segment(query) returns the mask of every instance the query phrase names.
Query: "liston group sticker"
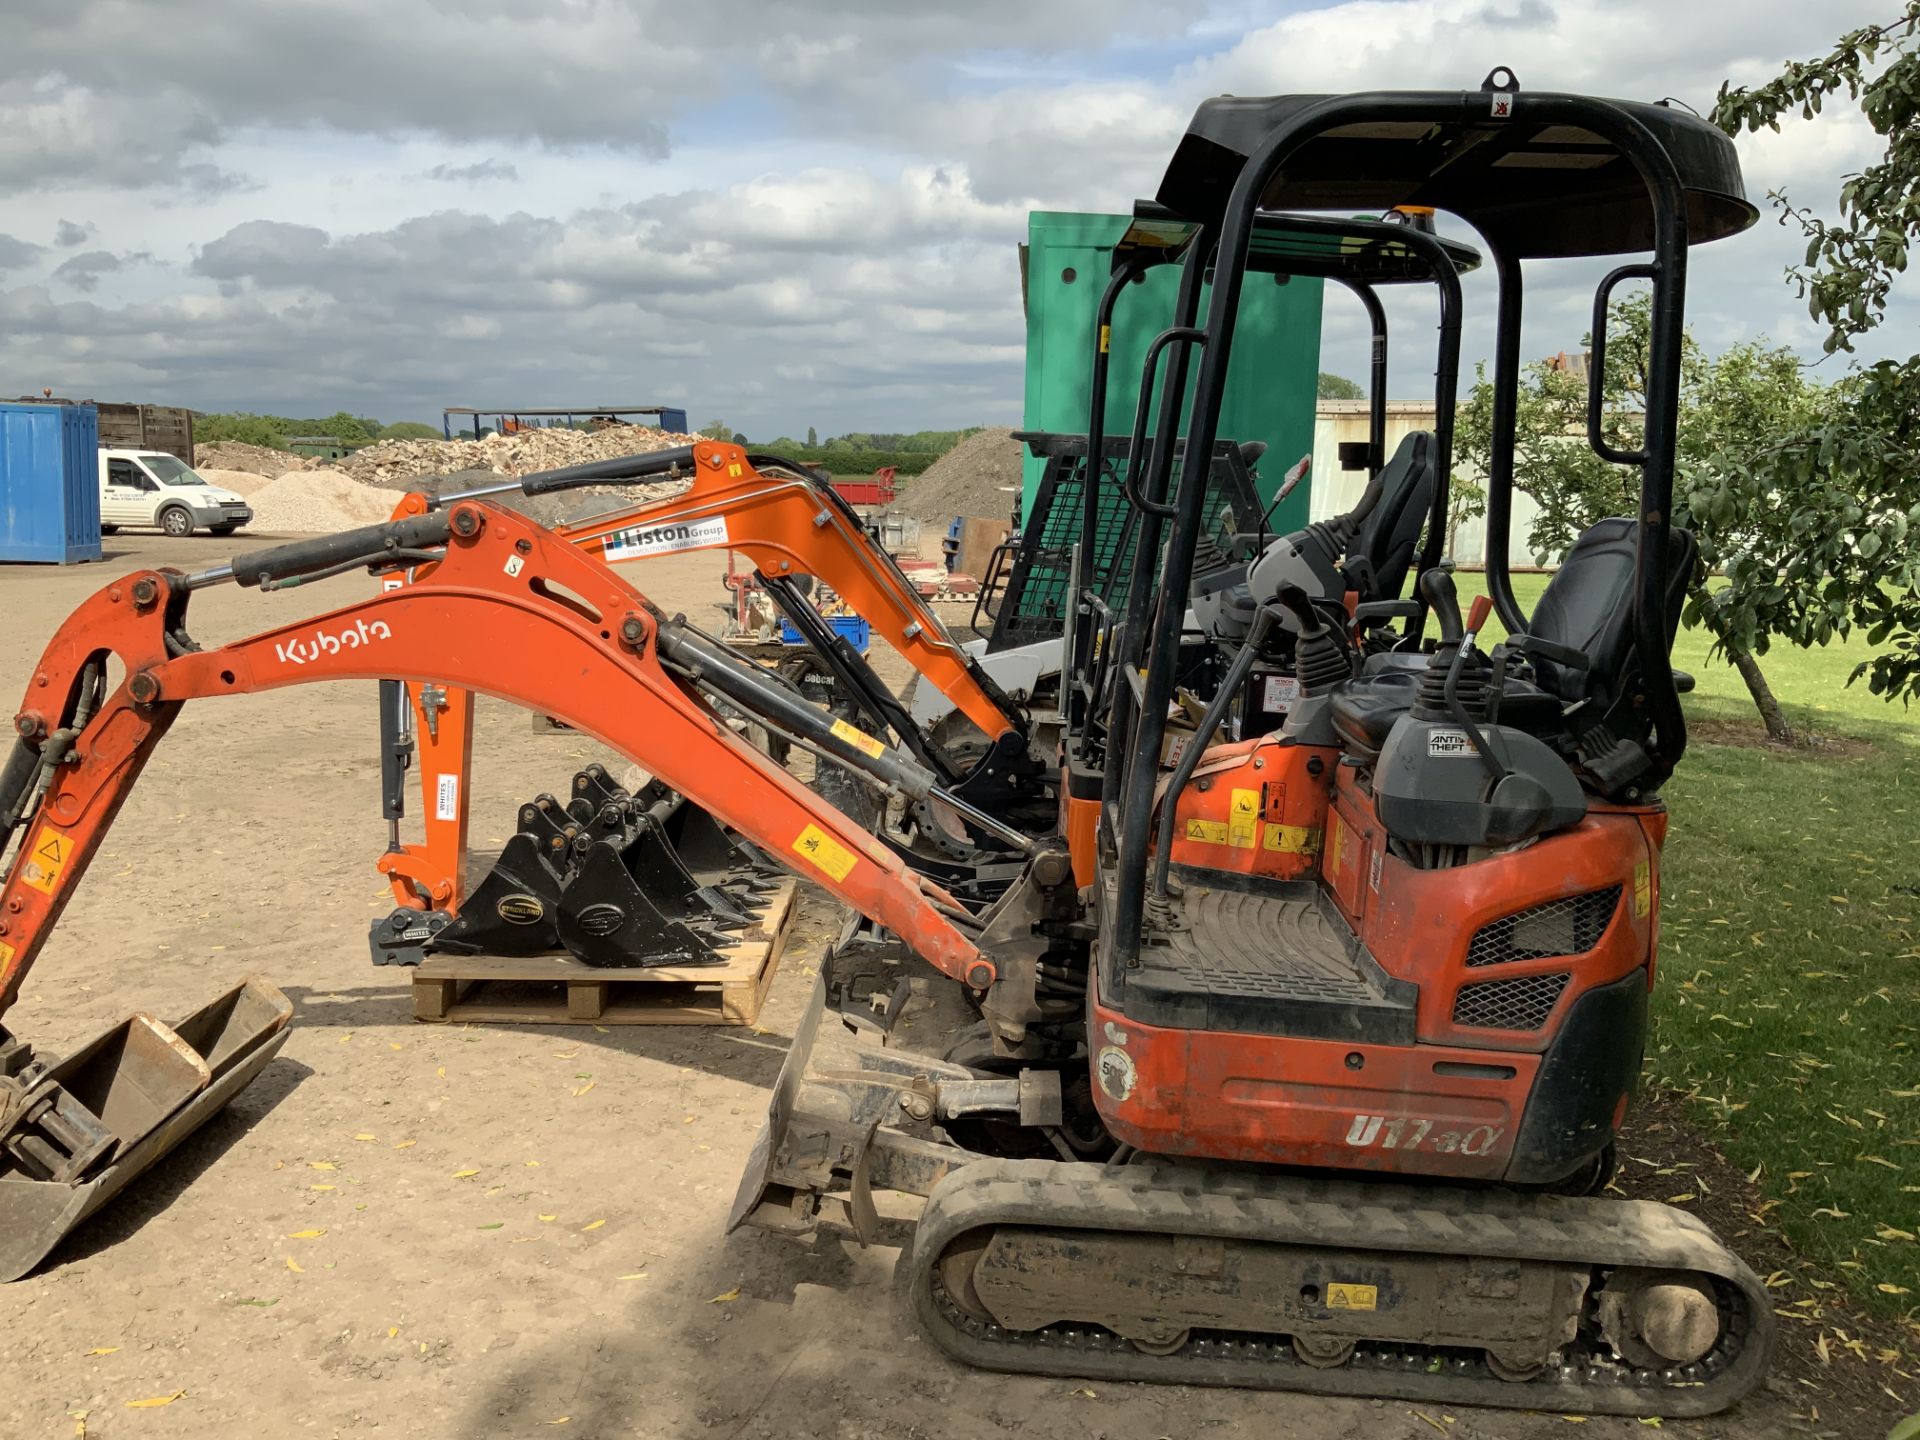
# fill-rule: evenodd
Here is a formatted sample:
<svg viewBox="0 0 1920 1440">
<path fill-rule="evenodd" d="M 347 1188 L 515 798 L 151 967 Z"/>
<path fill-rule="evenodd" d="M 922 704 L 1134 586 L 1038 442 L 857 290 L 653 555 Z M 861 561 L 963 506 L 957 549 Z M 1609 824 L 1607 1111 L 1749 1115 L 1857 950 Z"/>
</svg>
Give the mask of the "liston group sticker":
<svg viewBox="0 0 1920 1440">
<path fill-rule="evenodd" d="M 857 857 L 816 826 L 810 823 L 800 833 L 790 847 L 793 852 L 805 859 L 836 881 L 843 881 L 857 863 Z"/>
<path fill-rule="evenodd" d="M 46 894 L 52 894 L 73 854 L 76 845 L 72 838 L 48 826 L 43 826 L 38 833 L 22 870 L 22 877 L 28 885 Z"/>
<path fill-rule="evenodd" d="M 605 560 L 612 562 L 726 544 L 730 538 L 727 522 L 722 515 L 696 521 L 667 523 L 623 529 L 606 536 L 603 545 Z"/>
</svg>

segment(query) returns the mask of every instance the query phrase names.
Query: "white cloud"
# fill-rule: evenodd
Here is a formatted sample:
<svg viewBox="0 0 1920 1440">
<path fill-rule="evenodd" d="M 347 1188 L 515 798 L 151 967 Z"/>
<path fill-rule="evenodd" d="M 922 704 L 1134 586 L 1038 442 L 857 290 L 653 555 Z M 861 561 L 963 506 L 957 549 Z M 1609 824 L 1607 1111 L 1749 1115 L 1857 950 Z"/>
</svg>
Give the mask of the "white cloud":
<svg viewBox="0 0 1920 1440">
<path fill-rule="evenodd" d="M 1151 193 L 1193 106 L 1210 93 L 1474 86 L 1494 63 L 1512 65 L 1528 89 L 1566 88 L 1709 105 L 1723 76 L 1756 81 L 1878 11 L 1865 0 L 1819 10 L 1772 0 L 1679 5 L 1642 0 L 1353 0 L 1280 14 L 1272 1 L 980 0 L 966 8 L 864 0 L 571 1 L 559 15 L 545 0 L 176 0 L 137 50 L 114 42 L 132 0 L 76 0 L 56 14 L 11 20 L 0 58 L 0 172 L 14 248 L 0 236 L 0 390 L 59 381 L 72 392 L 275 409 L 358 409 L 393 419 L 507 393 L 553 399 L 611 384 L 723 414 L 750 434 L 1018 419 L 1023 332 L 1015 255 L 1029 208 L 1119 210 Z M 1803 345 L 1818 339 L 1779 275 L 1802 245 L 1766 220 L 1752 233 L 1702 251 L 1694 261 L 1694 324 L 1711 343 L 1765 328 Z M 1830 204 L 1837 174 L 1870 156 L 1875 137 L 1843 113 L 1740 142 L 1754 196 L 1784 184 L 1803 202 Z M 1594 265 L 1531 272 L 1529 350 L 1577 344 Z M 1420 394 L 1430 360 L 1431 296 L 1397 297 L 1396 394 Z M 1355 314 L 1328 307 L 1328 368 L 1360 372 L 1365 348 Z M 1469 280 L 1468 362 L 1486 346 L 1491 285 Z"/>
</svg>

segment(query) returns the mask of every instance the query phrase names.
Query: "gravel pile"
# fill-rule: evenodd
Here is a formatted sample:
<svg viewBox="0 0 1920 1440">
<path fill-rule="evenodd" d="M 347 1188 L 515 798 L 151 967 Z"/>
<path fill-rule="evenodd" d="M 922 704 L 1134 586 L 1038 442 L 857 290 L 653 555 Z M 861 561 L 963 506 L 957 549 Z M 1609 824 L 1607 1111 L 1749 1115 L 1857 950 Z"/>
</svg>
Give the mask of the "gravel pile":
<svg viewBox="0 0 1920 1440">
<path fill-rule="evenodd" d="M 390 518 L 397 498 L 393 491 L 366 486 L 339 471 L 325 468 L 286 472 L 248 497 L 255 514 L 250 529 L 267 533 L 314 533 L 331 532 L 384 522 Z"/>
<path fill-rule="evenodd" d="M 1010 516 L 1018 500 L 1025 449 L 1008 428 L 989 428 L 972 435 L 948 452 L 918 477 L 903 482 L 903 491 L 894 509 L 919 519 L 944 525 L 956 516 L 1002 519 Z"/>
<path fill-rule="evenodd" d="M 226 489 L 242 496 L 250 496 L 270 483 L 272 476 L 264 475 L 250 470 L 213 468 L 204 466 L 196 466 L 196 471 L 209 485 Z"/>
<path fill-rule="evenodd" d="M 406 489 L 415 478 L 465 471 L 484 471 L 513 476 L 592 461 L 692 444 L 699 438 L 640 426 L 613 426 L 595 432 L 554 428 L 530 429 L 511 434 L 495 434 L 478 441 L 393 440 L 362 448 L 338 462 L 340 469 L 355 479 L 373 485 L 397 484 Z"/>
<path fill-rule="evenodd" d="M 204 472 L 208 468 L 248 472 L 267 477 L 276 477 L 286 472 L 309 469 L 312 463 L 307 458 L 285 451 L 234 441 L 220 441 L 196 446 L 194 469 Z"/>
</svg>

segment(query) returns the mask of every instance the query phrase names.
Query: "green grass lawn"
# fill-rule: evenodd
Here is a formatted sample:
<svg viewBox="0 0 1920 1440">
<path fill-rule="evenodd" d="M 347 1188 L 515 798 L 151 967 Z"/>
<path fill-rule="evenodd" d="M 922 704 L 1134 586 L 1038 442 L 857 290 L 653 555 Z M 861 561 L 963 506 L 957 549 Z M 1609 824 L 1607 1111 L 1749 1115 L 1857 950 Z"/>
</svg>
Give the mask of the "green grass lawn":
<svg viewBox="0 0 1920 1440">
<path fill-rule="evenodd" d="M 1698 731 L 1664 795 L 1674 818 L 1663 861 L 1662 935 L 1647 1078 L 1690 1096 L 1695 1120 L 1741 1168 L 1755 1172 L 1771 1207 L 1765 1220 L 1882 1314 L 1920 1311 L 1920 1217 L 1920 716 L 1845 684 L 1865 647 L 1775 648 L 1761 661 L 1794 726 L 1832 743 L 1793 753 L 1735 740 L 1737 727 L 1759 742 L 1759 719 L 1736 672 L 1709 656 L 1703 632 L 1682 631 L 1674 662 L 1699 682 L 1685 706 Z M 1546 577 L 1519 576 L 1515 588 L 1529 610 Z M 1463 597 L 1480 589 L 1480 576 L 1460 576 Z"/>
</svg>

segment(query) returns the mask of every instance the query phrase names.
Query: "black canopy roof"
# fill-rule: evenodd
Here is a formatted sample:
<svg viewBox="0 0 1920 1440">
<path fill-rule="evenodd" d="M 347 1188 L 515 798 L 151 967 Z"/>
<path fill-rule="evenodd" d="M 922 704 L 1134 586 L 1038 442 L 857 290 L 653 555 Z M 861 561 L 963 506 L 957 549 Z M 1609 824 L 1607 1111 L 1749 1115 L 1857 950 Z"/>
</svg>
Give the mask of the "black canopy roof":
<svg viewBox="0 0 1920 1440">
<path fill-rule="evenodd" d="M 1653 237 L 1653 209 L 1637 168 L 1616 143 L 1577 123 L 1601 104 L 1638 120 L 1671 157 L 1686 195 L 1690 240 L 1695 244 L 1734 234 L 1751 224 L 1758 213 L 1745 197 L 1735 148 L 1729 136 L 1699 117 L 1666 105 L 1542 93 L 1485 91 L 1385 92 L 1352 96 L 1221 97 L 1201 103 L 1166 170 L 1156 197 L 1161 205 L 1189 220 L 1218 220 L 1246 161 L 1276 132 L 1321 102 L 1344 102 L 1331 127 L 1305 140 L 1285 162 L 1259 200 L 1262 210 L 1384 210 L 1398 205 L 1428 206 L 1458 214 L 1514 258 L 1632 253 L 1650 249 Z"/>
<path fill-rule="evenodd" d="M 1432 281 L 1433 275 L 1426 248 L 1409 237 L 1409 224 L 1363 218 L 1345 219 L 1290 215 L 1260 216 L 1253 232 L 1248 261 L 1249 271 L 1359 282 L 1375 285 Z M 1131 262 L 1147 265 L 1179 262 L 1199 225 L 1153 202 L 1136 202 L 1132 223 L 1113 249 L 1113 269 Z M 1481 262 L 1480 251 L 1464 243 L 1430 235 L 1424 239 L 1438 246 L 1461 274 L 1474 270 Z"/>
</svg>

